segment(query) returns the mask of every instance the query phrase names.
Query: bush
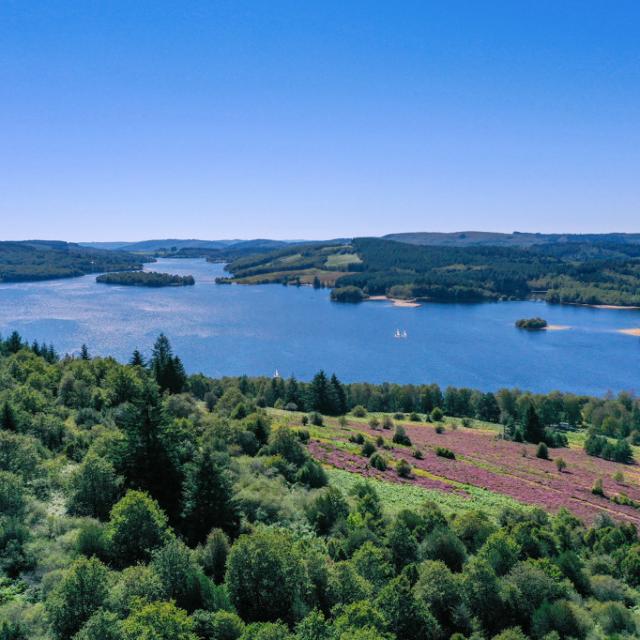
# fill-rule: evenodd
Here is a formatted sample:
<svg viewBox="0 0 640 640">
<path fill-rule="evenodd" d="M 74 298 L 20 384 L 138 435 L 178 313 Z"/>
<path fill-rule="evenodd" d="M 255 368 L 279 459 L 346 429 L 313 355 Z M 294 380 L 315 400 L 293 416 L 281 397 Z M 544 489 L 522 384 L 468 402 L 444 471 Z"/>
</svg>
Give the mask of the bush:
<svg viewBox="0 0 640 640">
<path fill-rule="evenodd" d="M 317 426 L 323 426 L 324 423 L 322 414 L 321 414 L 317 412 L 313 412 L 309 414 L 309 421 L 312 425 Z"/>
<path fill-rule="evenodd" d="M 351 434 L 349 437 L 349 441 L 356 444 L 364 444 L 365 440 L 364 436 L 362 433 L 358 432 L 357 433 Z"/>
<path fill-rule="evenodd" d="M 620 484 L 624 484 L 625 478 L 625 477 L 622 471 L 618 471 L 614 474 L 613 478 L 616 483 Z"/>
<path fill-rule="evenodd" d="M 412 466 L 404 459 L 400 459 L 396 464 L 396 470 L 399 476 L 403 478 L 410 478 L 412 470 Z"/>
<path fill-rule="evenodd" d="M 431 411 L 430 417 L 433 422 L 438 422 L 442 420 L 444 416 L 443 412 L 438 406 Z"/>
<path fill-rule="evenodd" d="M 463 417 L 461 421 L 462 426 L 466 428 L 472 428 L 473 424 L 473 422 L 470 418 L 466 417 Z"/>
<path fill-rule="evenodd" d="M 435 427 L 435 433 L 440 434 L 444 433 L 445 432 L 445 428 L 444 425 L 440 424 L 437 424 Z"/>
<path fill-rule="evenodd" d="M 328 482 L 328 479 L 326 473 L 321 465 L 314 460 L 309 459 L 305 462 L 295 475 L 295 481 L 310 488 L 318 488 L 326 486 Z"/>
<path fill-rule="evenodd" d="M 360 405 L 358 405 L 353 408 L 351 412 L 353 416 L 361 418 L 366 416 L 367 415 L 367 411 L 364 406 Z"/>
<path fill-rule="evenodd" d="M 303 415 L 301 418 L 301 422 L 302 426 L 307 426 L 309 421 L 307 415 Z"/>
<path fill-rule="evenodd" d="M 419 460 L 422 460 L 424 456 L 422 452 L 419 448 L 415 447 L 412 449 L 412 453 L 413 457 Z"/>
<path fill-rule="evenodd" d="M 369 460 L 369 464 L 374 468 L 380 471 L 387 471 L 387 463 L 384 457 L 380 453 L 376 452 L 371 456 Z"/>
<path fill-rule="evenodd" d="M 385 443 L 384 439 L 381 435 L 376 438 L 376 446 L 379 447 L 383 447 Z"/>
<path fill-rule="evenodd" d="M 592 487 L 592 494 L 597 495 L 604 497 L 605 496 L 603 484 L 603 480 L 601 478 L 597 478 Z"/>
<path fill-rule="evenodd" d="M 547 460 L 549 459 L 548 450 L 547 446 L 544 442 L 540 442 L 537 448 L 536 453 L 536 457 L 540 459 Z"/>
<path fill-rule="evenodd" d="M 370 428 L 375 430 L 379 428 L 380 424 L 380 422 L 377 417 L 373 416 L 372 415 L 368 422 L 368 424 Z"/>
<path fill-rule="evenodd" d="M 636 631 L 636 626 L 633 615 L 625 606 L 618 602 L 606 602 L 604 603 L 596 603 L 593 608 L 593 614 L 605 633 L 609 636 L 622 633 L 634 634 Z"/>
<path fill-rule="evenodd" d="M 383 429 L 388 430 L 392 429 L 395 426 L 393 420 L 390 416 L 386 415 L 383 418 L 382 425 Z"/>
<path fill-rule="evenodd" d="M 404 428 L 400 425 L 398 425 L 395 431 L 392 439 L 394 443 L 406 446 L 411 446 L 411 440 L 407 434 Z"/>
<path fill-rule="evenodd" d="M 437 447 L 436 450 L 436 455 L 442 457 L 453 460 L 457 459 L 454 453 L 454 452 L 449 449 L 445 447 Z"/>
<path fill-rule="evenodd" d="M 400 412 L 396 412 L 395 414 L 394 412 L 393 418 L 397 420 L 402 420 L 405 418 L 405 414 Z"/>
<path fill-rule="evenodd" d="M 374 444 L 370 441 L 366 441 L 363 445 L 361 449 L 361 454 L 365 457 L 369 457 L 375 452 L 376 448 Z"/>
<path fill-rule="evenodd" d="M 410 421 L 415 422 L 420 422 L 421 420 L 421 416 L 416 412 L 411 412 L 409 418 Z"/>
<path fill-rule="evenodd" d="M 566 469 L 567 465 L 565 461 L 562 457 L 558 457 L 555 461 L 556 466 L 558 471 L 561 473 Z"/>
</svg>

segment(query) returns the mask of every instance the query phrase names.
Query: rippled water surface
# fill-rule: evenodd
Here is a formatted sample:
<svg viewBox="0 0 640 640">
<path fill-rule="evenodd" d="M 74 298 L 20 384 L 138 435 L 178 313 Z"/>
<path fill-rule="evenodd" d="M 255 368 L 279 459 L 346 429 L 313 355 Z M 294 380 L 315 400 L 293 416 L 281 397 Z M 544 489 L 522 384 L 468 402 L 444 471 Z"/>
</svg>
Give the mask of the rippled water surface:
<svg viewBox="0 0 640 640">
<path fill-rule="evenodd" d="M 165 331 L 190 372 L 200 371 L 213 376 L 243 374 L 272 374 L 277 367 L 281 374 L 307 379 L 321 367 L 347 381 L 433 382 L 486 389 L 513 386 L 539 391 L 556 389 L 599 395 L 611 390 L 640 390 L 640 338 L 618 333 L 619 329 L 640 327 L 640 311 L 595 309 L 530 302 L 463 305 L 428 304 L 418 308 L 396 308 L 386 302 L 370 302 L 354 305 L 331 303 L 328 291 L 306 287 L 214 285 L 214 278 L 222 273 L 222 265 L 211 265 L 202 260 L 160 260 L 148 269 L 196 276 L 195 287 L 149 289 L 96 284 L 94 276 L 35 283 L 0 285 L 0 332 L 4 335 L 16 328 L 26 338 L 54 343 L 59 352 L 75 352 L 86 342 L 93 354 L 110 354 L 125 360 L 136 347 L 148 353 L 157 334 Z M 514 329 L 515 319 L 540 315 L 552 324 L 572 327 L 565 331 L 527 332 Z M 392 337 L 396 329 L 408 332 L 406 340 Z"/>
</svg>

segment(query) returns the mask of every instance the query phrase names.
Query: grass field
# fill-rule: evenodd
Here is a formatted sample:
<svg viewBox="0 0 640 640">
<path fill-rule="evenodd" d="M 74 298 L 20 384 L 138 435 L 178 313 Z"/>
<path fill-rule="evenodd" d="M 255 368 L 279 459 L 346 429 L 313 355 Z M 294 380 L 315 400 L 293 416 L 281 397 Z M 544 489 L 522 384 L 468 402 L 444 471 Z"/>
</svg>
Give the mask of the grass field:
<svg viewBox="0 0 640 640">
<path fill-rule="evenodd" d="M 309 451 L 329 469 L 341 470 L 335 481 L 345 485 L 361 476 L 379 482 L 391 504 L 409 504 L 416 500 L 435 499 L 451 510 L 481 508 L 494 513 L 508 503 L 538 506 L 555 513 L 563 506 L 590 523 L 599 513 L 640 525 L 640 510 L 631 504 L 618 504 L 626 496 L 640 505 L 640 468 L 636 465 L 625 465 L 587 456 L 582 449 L 584 432 L 569 433 L 569 447 L 549 450 L 550 460 L 536 458 L 536 446 L 503 440 L 500 425 L 473 421 L 471 428 L 464 427 L 460 420 L 447 418 L 441 423 L 442 433 L 437 432 L 434 424 L 425 422 L 395 421 L 395 426 L 401 423 L 412 441 L 411 447 L 392 443 L 393 430 L 369 426 L 373 413 L 364 418 L 348 417 L 347 425 L 341 426 L 335 418 L 325 418 L 324 426 L 304 426 L 310 433 Z M 358 433 L 372 444 L 381 438 L 383 443 L 375 445 L 377 450 L 387 461 L 387 469 L 382 471 L 373 467 L 362 453 L 362 443 L 353 442 Z M 301 425 L 302 414 L 275 411 L 279 421 L 284 421 L 295 427 Z M 402 458 L 413 467 L 410 479 L 400 478 L 394 467 Z M 605 495 L 593 495 L 592 488 L 597 479 L 602 479 Z M 435 454 L 439 446 L 455 453 L 454 460 Z M 567 468 L 562 472 L 556 467 L 555 458 L 563 458 Z M 419 450 L 422 459 L 416 459 L 414 450 Z M 382 415 L 376 414 L 378 420 L 382 425 Z"/>
<path fill-rule="evenodd" d="M 356 253 L 334 253 L 336 254 L 329 255 L 326 260 L 325 266 L 329 268 L 347 268 L 351 264 L 357 264 L 362 262 L 361 258 Z"/>
</svg>

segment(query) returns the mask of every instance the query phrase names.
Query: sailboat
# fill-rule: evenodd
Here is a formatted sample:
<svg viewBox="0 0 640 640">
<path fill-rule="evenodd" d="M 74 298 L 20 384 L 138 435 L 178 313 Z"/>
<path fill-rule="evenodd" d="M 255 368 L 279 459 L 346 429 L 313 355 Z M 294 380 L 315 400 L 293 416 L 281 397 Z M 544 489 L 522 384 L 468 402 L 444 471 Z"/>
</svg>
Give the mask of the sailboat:
<svg viewBox="0 0 640 640">
<path fill-rule="evenodd" d="M 394 338 L 399 339 L 407 338 L 407 334 L 406 330 L 400 331 L 400 329 L 396 329 L 395 333 L 394 334 Z"/>
<path fill-rule="evenodd" d="M 276 379 L 281 377 L 278 369 L 276 367 L 274 374 L 273 373 L 273 378 Z"/>
</svg>

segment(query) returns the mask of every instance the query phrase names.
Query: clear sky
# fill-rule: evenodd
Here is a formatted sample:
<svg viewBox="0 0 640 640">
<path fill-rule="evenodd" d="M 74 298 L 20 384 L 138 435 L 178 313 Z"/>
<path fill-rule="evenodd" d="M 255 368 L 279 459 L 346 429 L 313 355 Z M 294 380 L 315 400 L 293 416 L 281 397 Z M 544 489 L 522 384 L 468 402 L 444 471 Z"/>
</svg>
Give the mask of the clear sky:
<svg viewBox="0 0 640 640">
<path fill-rule="evenodd" d="M 568 231 L 640 231 L 640 1 L 622 0 L 315 1 L 3 0 L 0 4 L 0 239 L 132 240 L 163 237 L 215 239 L 233 237 L 318 238 L 423 230 Z"/>
</svg>

